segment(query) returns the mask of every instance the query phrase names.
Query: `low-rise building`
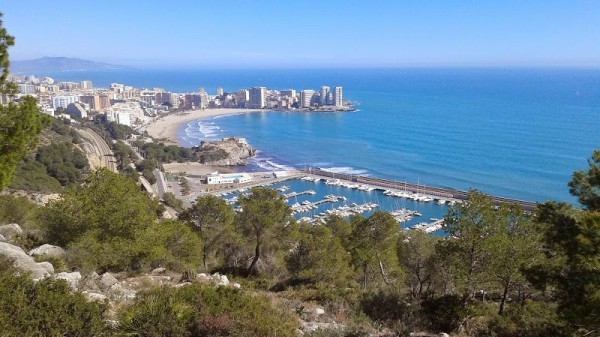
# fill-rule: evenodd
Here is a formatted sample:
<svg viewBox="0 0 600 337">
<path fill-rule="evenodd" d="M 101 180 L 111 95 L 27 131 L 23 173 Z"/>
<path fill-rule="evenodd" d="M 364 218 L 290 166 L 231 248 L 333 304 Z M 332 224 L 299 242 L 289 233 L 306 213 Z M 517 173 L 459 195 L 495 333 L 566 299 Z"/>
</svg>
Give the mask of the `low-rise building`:
<svg viewBox="0 0 600 337">
<path fill-rule="evenodd" d="M 249 182 L 253 179 L 248 173 L 242 173 L 220 174 L 218 172 L 214 172 L 207 175 L 206 180 L 207 184 L 239 184 Z"/>
</svg>

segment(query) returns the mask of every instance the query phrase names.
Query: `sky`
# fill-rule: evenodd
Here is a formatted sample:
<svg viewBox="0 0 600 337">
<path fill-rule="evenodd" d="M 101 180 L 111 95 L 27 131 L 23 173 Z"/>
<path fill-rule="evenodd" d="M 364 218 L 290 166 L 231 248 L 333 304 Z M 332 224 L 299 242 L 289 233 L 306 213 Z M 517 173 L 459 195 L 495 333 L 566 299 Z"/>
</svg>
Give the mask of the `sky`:
<svg viewBox="0 0 600 337">
<path fill-rule="evenodd" d="M 16 38 L 16 45 L 10 50 L 11 60 L 25 60 L 48 56 L 74 57 L 123 65 L 168 68 L 191 67 L 263 68 L 268 67 L 395 67 L 418 66 L 569 66 L 600 67 L 600 0 L 495 1 L 409 0 L 307 0 L 187 1 L 81 0 L 25 1 L 2 0 L 0 4 L 5 29 Z"/>
</svg>

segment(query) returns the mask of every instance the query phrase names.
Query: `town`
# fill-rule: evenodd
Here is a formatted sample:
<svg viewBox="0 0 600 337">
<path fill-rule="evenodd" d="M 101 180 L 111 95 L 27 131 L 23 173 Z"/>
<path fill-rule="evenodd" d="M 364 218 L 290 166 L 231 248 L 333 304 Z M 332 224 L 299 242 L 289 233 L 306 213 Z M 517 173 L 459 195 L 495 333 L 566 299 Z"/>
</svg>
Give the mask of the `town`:
<svg viewBox="0 0 600 337">
<path fill-rule="evenodd" d="M 220 86 L 214 95 L 210 94 L 203 88 L 199 88 L 198 92 L 179 93 L 171 92 L 161 88 L 141 89 L 119 83 L 111 83 L 109 88 L 94 88 L 92 81 L 86 80 L 79 82 L 63 81 L 57 82 L 50 77 L 20 76 L 11 75 L 8 79 L 17 84 L 19 95 L 13 97 L 6 95 L 0 95 L 0 104 L 4 104 L 23 95 L 31 95 L 37 98 L 41 111 L 53 116 L 64 114 L 85 119 L 98 119 L 104 122 L 112 122 L 133 127 L 149 122 L 154 118 L 173 112 L 200 109 L 217 109 L 221 108 L 313 111 L 344 111 L 353 110 L 350 103 L 343 100 L 343 87 L 321 86 L 320 90 L 306 89 L 301 90 L 291 89 L 277 90 L 259 86 L 227 92 Z"/>
</svg>

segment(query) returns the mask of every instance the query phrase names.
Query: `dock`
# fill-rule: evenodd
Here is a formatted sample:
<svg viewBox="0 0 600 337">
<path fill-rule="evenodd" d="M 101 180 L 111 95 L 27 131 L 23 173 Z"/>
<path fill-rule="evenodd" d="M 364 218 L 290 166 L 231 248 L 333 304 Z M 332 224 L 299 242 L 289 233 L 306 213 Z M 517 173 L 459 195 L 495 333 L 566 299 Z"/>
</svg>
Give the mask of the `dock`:
<svg viewBox="0 0 600 337">
<path fill-rule="evenodd" d="M 328 178 L 344 180 L 356 183 L 375 186 L 381 189 L 392 189 L 403 190 L 409 192 L 422 194 L 444 199 L 453 199 L 463 201 L 468 200 L 468 192 L 455 189 L 434 187 L 420 184 L 394 181 L 379 178 L 358 176 L 340 173 L 335 173 L 313 168 L 299 169 L 304 173 Z M 498 196 L 491 195 L 489 196 L 496 205 L 504 203 L 513 203 L 518 205 L 525 210 L 531 211 L 536 207 L 537 202 L 523 200 Z"/>
</svg>

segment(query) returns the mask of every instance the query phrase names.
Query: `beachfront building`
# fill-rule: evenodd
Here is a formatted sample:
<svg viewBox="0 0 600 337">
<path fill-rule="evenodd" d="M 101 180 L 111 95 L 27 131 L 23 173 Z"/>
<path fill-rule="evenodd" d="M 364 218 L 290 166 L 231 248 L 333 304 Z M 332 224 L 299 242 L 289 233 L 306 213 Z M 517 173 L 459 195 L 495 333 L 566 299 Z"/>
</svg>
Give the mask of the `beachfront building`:
<svg viewBox="0 0 600 337">
<path fill-rule="evenodd" d="M 337 107 L 342 107 L 343 105 L 343 97 L 342 88 L 341 86 L 337 86 L 334 88 L 333 97 L 333 105 L 335 105 Z"/>
<path fill-rule="evenodd" d="M 222 96 L 224 93 L 224 91 L 222 87 L 218 87 L 217 90 L 217 91 L 216 95 L 218 96 Z"/>
<path fill-rule="evenodd" d="M 249 108 L 256 108 L 261 109 L 265 107 L 266 106 L 266 102 L 267 88 L 265 87 L 252 87 L 249 91 Z"/>
<path fill-rule="evenodd" d="M 321 86 L 320 95 L 320 104 L 321 106 L 330 105 L 328 98 L 330 90 L 330 87 L 328 86 Z"/>
<path fill-rule="evenodd" d="M 300 106 L 303 108 L 307 108 L 311 107 L 312 103 L 315 101 L 316 91 L 311 89 L 306 89 L 301 91 Z"/>
<path fill-rule="evenodd" d="M 250 102 L 249 101 L 249 90 L 243 89 L 241 89 L 237 91 L 235 95 L 235 102 L 237 106 L 238 107 L 245 107 L 246 103 Z"/>
<path fill-rule="evenodd" d="M 214 172 L 207 175 L 206 180 L 207 184 L 238 184 L 250 182 L 252 179 L 249 173 L 244 173 L 220 174 L 218 172 Z"/>
</svg>

